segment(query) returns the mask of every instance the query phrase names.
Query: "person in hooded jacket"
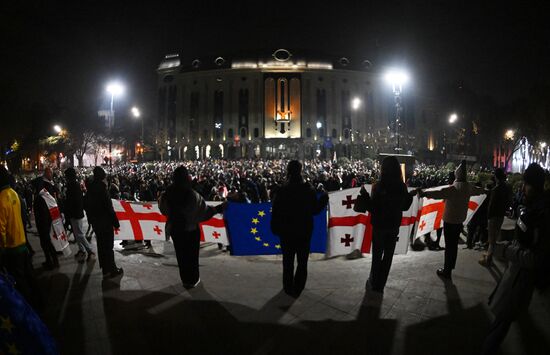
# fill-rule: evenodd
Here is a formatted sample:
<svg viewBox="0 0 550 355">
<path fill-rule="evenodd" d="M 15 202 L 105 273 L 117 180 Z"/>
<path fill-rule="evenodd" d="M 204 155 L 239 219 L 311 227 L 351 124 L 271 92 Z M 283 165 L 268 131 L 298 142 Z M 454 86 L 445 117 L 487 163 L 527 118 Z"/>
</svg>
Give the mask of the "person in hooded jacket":
<svg viewBox="0 0 550 355">
<path fill-rule="evenodd" d="M 437 270 L 437 274 L 441 277 L 450 280 L 452 277 L 452 271 L 455 267 L 457 258 L 459 237 L 463 227 L 463 223 L 467 217 L 468 205 L 471 196 L 484 194 L 485 190 L 472 184 L 467 182 L 466 162 L 464 160 L 455 171 L 455 180 L 453 184 L 440 190 L 430 191 L 420 191 L 420 197 L 426 197 L 434 199 L 441 199 L 445 200 L 445 206 L 443 216 L 444 225 L 443 230 L 445 243 L 444 262 L 444 267 Z"/>
</svg>

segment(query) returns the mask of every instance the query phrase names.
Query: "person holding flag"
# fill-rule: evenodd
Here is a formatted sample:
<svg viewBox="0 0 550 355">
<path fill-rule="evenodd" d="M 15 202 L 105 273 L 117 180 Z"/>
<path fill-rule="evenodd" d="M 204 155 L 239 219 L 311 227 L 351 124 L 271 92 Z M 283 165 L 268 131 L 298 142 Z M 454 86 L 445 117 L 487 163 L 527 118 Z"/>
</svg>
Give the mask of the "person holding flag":
<svg viewBox="0 0 550 355">
<path fill-rule="evenodd" d="M 179 269 L 180 277 L 184 287 L 188 289 L 196 287 L 200 282 L 199 265 L 200 232 L 199 223 L 208 220 L 217 213 L 221 213 L 226 204 L 220 204 L 215 207 L 207 205 L 203 197 L 192 189 L 190 176 L 186 167 L 180 166 L 174 170 L 172 183 L 165 192 L 166 206 L 165 212 L 167 212 L 168 222 L 170 225 L 170 232 L 173 242 Z"/>
<path fill-rule="evenodd" d="M 307 276 L 307 266 L 310 250 L 310 246 L 314 223 L 314 215 L 321 213 L 328 203 L 328 195 L 324 192 L 318 200 L 316 192 L 310 184 L 302 180 L 302 165 L 297 159 L 289 162 L 287 167 L 288 179 L 287 184 L 279 188 L 273 197 L 271 228 L 272 232 L 280 238 L 283 257 L 283 289 L 289 296 L 298 297 L 305 287 Z M 294 261 L 296 257 L 298 266 L 294 272 Z"/>
<path fill-rule="evenodd" d="M 33 207 L 36 227 L 40 238 L 40 244 L 45 256 L 45 261 L 41 265 L 47 270 L 51 270 L 59 267 L 59 263 L 56 250 L 52 243 L 50 233 L 52 226 L 52 217 L 50 213 L 48 205 L 41 195 L 41 191 L 44 189 L 56 200 L 58 196 L 58 191 L 53 182 L 53 172 L 51 168 L 46 167 L 43 176 L 33 180 L 33 185 L 35 192 Z"/>
<path fill-rule="evenodd" d="M 372 261 L 370 274 L 366 284 L 366 288 L 376 292 L 383 292 L 389 274 L 401 224 L 403 212 L 408 210 L 412 203 L 413 196 L 417 194 L 417 190 L 407 191 L 407 187 L 403 181 L 401 169 L 397 158 L 393 156 L 386 156 L 382 162 L 380 180 L 372 186 L 372 198 L 363 186 L 355 204 L 354 211 L 363 213 L 367 211 L 371 214 L 371 222 L 373 227 L 372 248 Z"/>
<path fill-rule="evenodd" d="M 123 274 L 123 269 L 116 266 L 113 249 L 114 243 L 114 230 L 120 228 L 120 224 L 117 217 L 107 188 L 105 171 L 98 166 L 93 169 L 93 180 L 88 189 L 84 201 L 84 205 L 89 222 L 91 223 L 95 232 L 97 240 L 97 249 L 99 262 L 104 278 L 113 278 Z"/>
<path fill-rule="evenodd" d="M 455 180 L 453 184 L 440 190 L 426 191 L 420 191 L 420 197 L 425 197 L 433 199 L 445 199 L 445 206 L 443 214 L 443 219 L 444 225 L 443 229 L 445 244 L 444 263 L 444 267 L 437 270 L 439 276 L 449 280 L 452 278 L 452 270 L 455 269 L 458 250 L 458 240 L 463 227 L 463 223 L 467 217 L 468 205 L 471 196 L 484 194 L 485 190 L 467 182 L 466 162 L 462 161 L 455 171 Z"/>
</svg>

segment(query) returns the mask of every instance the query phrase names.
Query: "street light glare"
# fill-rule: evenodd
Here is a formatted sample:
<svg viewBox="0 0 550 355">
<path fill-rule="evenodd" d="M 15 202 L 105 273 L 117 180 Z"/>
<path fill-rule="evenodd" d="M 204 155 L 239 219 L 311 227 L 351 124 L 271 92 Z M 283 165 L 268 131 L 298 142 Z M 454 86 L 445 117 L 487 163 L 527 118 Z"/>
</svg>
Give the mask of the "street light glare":
<svg viewBox="0 0 550 355">
<path fill-rule="evenodd" d="M 356 98 L 353 98 L 352 103 L 352 107 L 355 111 L 356 110 L 360 107 L 361 103 L 361 101 L 358 97 L 354 97 Z"/>
<path fill-rule="evenodd" d="M 124 90 L 124 86 L 121 84 L 117 82 L 112 82 L 107 85 L 106 89 L 111 95 L 116 96 L 123 94 Z"/>
<path fill-rule="evenodd" d="M 454 113 L 449 116 L 449 123 L 452 124 L 456 122 L 458 118 L 458 115 L 455 113 Z"/>
<path fill-rule="evenodd" d="M 139 118 L 141 114 L 139 109 L 136 107 L 132 107 L 131 111 L 133 116 L 136 118 Z"/>
<path fill-rule="evenodd" d="M 316 126 L 318 129 L 322 128 L 322 123 L 318 121 L 316 124 Z"/>
<path fill-rule="evenodd" d="M 398 69 L 391 69 L 385 74 L 384 78 L 386 82 L 392 85 L 397 86 L 401 86 L 407 83 L 410 79 L 408 73 L 407 74 L 404 70 Z"/>
<path fill-rule="evenodd" d="M 512 140 L 514 139 L 515 134 L 514 130 L 510 129 L 505 132 L 505 139 Z"/>
<path fill-rule="evenodd" d="M 61 126 L 57 125 L 54 125 L 53 128 L 56 133 L 61 133 L 62 129 Z"/>
</svg>

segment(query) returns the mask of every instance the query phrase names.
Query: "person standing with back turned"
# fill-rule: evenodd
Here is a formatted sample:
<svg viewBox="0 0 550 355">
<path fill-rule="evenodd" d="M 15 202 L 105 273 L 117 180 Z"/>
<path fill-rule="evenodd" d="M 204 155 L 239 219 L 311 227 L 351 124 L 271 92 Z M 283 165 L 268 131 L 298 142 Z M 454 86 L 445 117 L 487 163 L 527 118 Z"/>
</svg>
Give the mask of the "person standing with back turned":
<svg viewBox="0 0 550 355">
<path fill-rule="evenodd" d="M 419 196 L 435 199 L 445 199 L 445 206 L 443 216 L 444 225 L 443 229 L 445 244 L 444 263 L 444 267 L 437 270 L 439 276 L 450 280 L 452 277 L 452 270 L 455 269 L 458 250 L 458 240 L 463 227 L 463 223 L 467 217 L 468 205 L 471 196 L 483 194 L 485 190 L 467 182 L 466 162 L 462 161 L 455 171 L 455 180 L 453 184 L 440 190 L 432 191 L 421 191 Z"/>
<path fill-rule="evenodd" d="M 189 289 L 196 287 L 200 284 L 199 265 L 200 234 L 199 223 L 209 219 L 216 213 L 221 213 L 226 204 L 222 204 L 215 207 L 208 206 L 202 196 L 192 189 L 190 176 L 186 167 L 180 166 L 174 170 L 172 184 L 167 189 L 165 193 L 166 205 L 166 211 L 168 215 L 168 222 L 170 225 L 170 232 L 173 242 L 179 269 L 180 277 L 183 284 L 184 288 Z M 161 207 L 161 210 L 165 210 L 165 208 Z"/>
<path fill-rule="evenodd" d="M 120 228 L 119 222 L 113 207 L 112 202 L 107 189 L 106 178 L 106 173 L 100 166 L 93 168 L 93 180 L 88 189 L 84 202 L 88 220 L 92 225 L 96 235 L 97 241 L 97 247 L 99 263 L 103 273 L 103 278 L 113 278 L 123 274 L 123 269 L 116 266 L 113 249 L 114 243 L 114 228 Z"/>
<path fill-rule="evenodd" d="M 285 293 L 297 298 L 304 289 L 307 278 L 307 265 L 310 249 L 310 243 L 314 224 L 313 217 L 321 212 L 328 203 L 328 194 L 323 194 L 318 201 L 314 188 L 308 183 L 304 182 L 301 175 L 302 165 L 298 160 L 289 161 L 287 169 L 288 175 L 288 180 L 287 184 L 278 189 L 273 198 L 271 228 L 272 232 L 280 237 L 283 256 L 283 286 Z M 296 272 L 294 272 L 294 258 L 298 259 Z"/>
<path fill-rule="evenodd" d="M 398 160 L 391 155 L 382 160 L 380 180 L 372 186 L 372 198 L 362 186 L 353 211 L 364 213 L 368 211 L 371 215 L 371 222 L 373 227 L 372 252 L 372 261 L 370 275 L 366 284 L 366 288 L 376 292 L 383 292 L 390 270 L 401 223 L 403 211 L 407 211 L 412 203 L 413 196 L 417 193 L 415 189 L 409 193 L 403 180 L 400 166 Z"/>
</svg>

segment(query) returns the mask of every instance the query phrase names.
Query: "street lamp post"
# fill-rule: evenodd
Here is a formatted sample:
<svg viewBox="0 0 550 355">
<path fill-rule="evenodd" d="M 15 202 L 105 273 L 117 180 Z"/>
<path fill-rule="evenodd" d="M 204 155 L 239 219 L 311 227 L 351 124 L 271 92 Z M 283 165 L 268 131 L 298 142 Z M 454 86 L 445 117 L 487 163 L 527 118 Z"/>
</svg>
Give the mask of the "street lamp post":
<svg viewBox="0 0 550 355">
<path fill-rule="evenodd" d="M 402 70 L 393 69 L 388 71 L 385 75 L 385 81 L 392 86 L 392 90 L 394 95 L 394 99 L 396 111 L 394 131 L 396 138 L 396 145 L 395 150 L 398 154 L 401 150 L 400 143 L 400 135 L 399 131 L 401 123 L 401 115 L 402 111 L 401 98 L 402 88 L 409 80 L 409 76 L 406 72 Z"/>
<path fill-rule="evenodd" d="M 112 132 L 114 124 L 114 100 L 115 96 L 121 95 L 124 91 L 124 87 L 120 83 L 116 82 L 112 82 L 106 86 L 106 91 L 111 95 L 110 106 L 110 113 L 108 122 L 109 128 L 109 167 L 111 173 L 112 171 Z"/>
<path fill-rule="evenodd" d="M 351 106 L 353 110 L 353 111 L 357 112 L 361 106 L 361 99 L 358 97 L 354 97 L 351 102 Z M 352 143 L 352 148 L 350 151 L 350 157 L 353 157 L 352 150 L 355 150 L 354 145 L 353 133 L 351 133 Z M 359 130 L 356 130 L 358 136 L 355 138 L 360 140 L 359 134 Z M 361 148 L 359 155 L 362 159 L 362 150 Z M 354 131 L 352 130 L 351 130 L 352 132 Z"/>
<path fill-rule="evenodd" d="M 142 116 L 141 118 L 141 113 L 139 109 L 135 105 L 133 108 L 132 106 L 131 112 L 134 118 L 142 120 L 141 121 L 141 127 L 140 146 L 140 151 L 141 149 L 140 155 L 142 159 L 143 157 L 143 153 L 142 155 L 144 143 L 144 120 Z"/>
</svg>

